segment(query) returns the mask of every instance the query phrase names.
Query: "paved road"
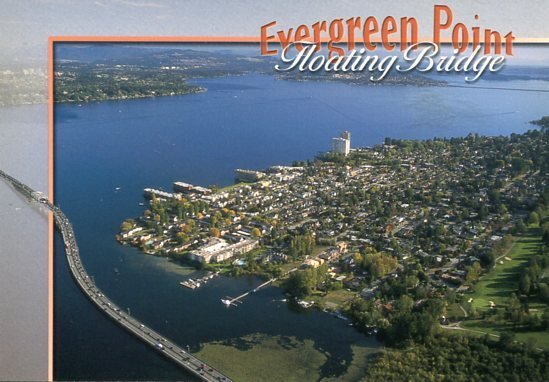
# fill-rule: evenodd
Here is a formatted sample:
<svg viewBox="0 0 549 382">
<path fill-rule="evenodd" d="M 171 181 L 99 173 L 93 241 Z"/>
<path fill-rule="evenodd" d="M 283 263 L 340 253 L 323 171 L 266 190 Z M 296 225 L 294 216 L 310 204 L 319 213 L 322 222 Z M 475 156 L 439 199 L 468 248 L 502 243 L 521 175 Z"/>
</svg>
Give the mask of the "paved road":
<svg viewBox="0 0 549 382">
<path fill-rule="evenodd" d="M 96 306 L 116 322 L 138 338 L 201 380 L 206 381 L 231 381 L 228 377 L 187 352 L 173 342 L 165 338 L 157 332 L 143 324 L 123 311 L 112 301 L 99 290 L 82 265 L 79 255 L 79 251 L 71 223 L 61 210 L 50 202 L 43 194 L 32 189 L 0 170 L 0 177 L 12 184 L 17 190 L 30 199 L 43 205 L 53 212 L 55 223 L 62 235 L 65 246 L 67 260 L 70 271 L 77 284 Z"/>
</svg>

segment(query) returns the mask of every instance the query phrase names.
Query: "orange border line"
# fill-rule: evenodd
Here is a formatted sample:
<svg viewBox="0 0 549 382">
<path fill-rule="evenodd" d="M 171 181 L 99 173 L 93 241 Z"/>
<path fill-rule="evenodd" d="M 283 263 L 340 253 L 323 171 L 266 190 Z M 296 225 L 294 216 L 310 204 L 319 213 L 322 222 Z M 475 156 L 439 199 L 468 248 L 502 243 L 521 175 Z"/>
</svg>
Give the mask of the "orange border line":
<svg viewBox="0 0 549 382">
<path fill-rule="evenodd" d="M 203 43 L 260 43 L 262 38 L 255 36 L 187 36 L 189 37 L 181 36 L 49 36 L 49 42 L 118 42 L 122 43 L 127 42 L 151 42 L 168 43 L 172 42 Z M 515 38 L 513 44 L 532 43 L 549 43 L 549 38 Z M 433 38 L 418 38 L 418 42 L 431 42 Z M 400 38 L 390 38 L 387 42 L 394 43 L 400 43 Z M 452 43 L 451 38 L 442 38 L 441 43 L 445 44 Z M 382 43 L 381 38 L 372 38 L 371 43 Z M 274 37 L 269 43 L 280 43 L 279 37 Z M 354 40 L 356 44 L 363 43 L 362 39 L 358 38 Z M 320 42 L 325 43 L 330 41 L 328 38 L 322 38 Z M 344 39 L 337 43 L 342 44 L 346 44 L 348 40 Z M 294 42 L 293 36 L 289 41 Z"/>
<path fill-rule="evenodd" d="M 47 373 L 48 381 L 53 381 L 53 290 L 53 260 L 54 256 L 53 239 L 54 230 L 53 217 L 53 213 L 49 210 L 48 217 L 48 250 L 49 254 L 48 259 L 48 334 L 47 342 L 48 352 L 48 362 Z M 54 184 L 53 172 L 54 168 L 53 155 L 53 127 L 54 123 L 53 116 L 54 112 L 53 91 L 54 82 L 53 69 L 54 65 L 53 56 L 53 40 L 48 40 L 48 200 L 53 204 L 54 192 L 53 188 Z"/>
<path fill-rule="evenodd" d="M 192 36 L 188 37 L 158 36 L 144 36 L 140 37 L 130 36 L 50 36 L 48 39 L 48 198 L 51 203 L 54 203 L 54 44 L 57 42 L 150 42 L 167 43 L 171 42 L 204 43 L 260 43 L 260 37 L 208 37 Z M 53 344 L 54 340 L 53 327 L 53 321 L 54 317 L 53 312 L 53 290 L 54 266 L 53 268 L 54 254 L 53 238 L 54 230 L 53 214 L 50 210 L 48 217 L 48 280 L 47 284 L 48 292 L 48 356 L 47 375 L 48 381 L 53 381 Z"/>
<path fill-rule="evenodd" d="M 48 41 L 48 197 L 50 202 L 54 203 L 54 159 L 53 155 L 54 137 L 54 46 L 55 42 L 118 42 L 123 43 L 130 42 L 149 42 L 166 43 L 175 42 L 198 43 L 261 43 L 260 37 L 253 36 L 140 36 L 49 36 Z M 49 236 L 48 243 L 48 324 L 48 381 L 53 381 L 53 288 L 53 235 L 54 229 L 52 212 L 49 212 L 48 221 L 48 232 Z M 544 43 L 549 43 L 549 38 L 516 38 L 513 44 Z M 451 39 L 442 39 L 441 43 L 446 44 L 450 43 Z M 380 43 L 382 39 L 371 39 L 375 43 Z M 399 39 L 390 40 L 391 43 L 398 43 Z M 277 37 L 270 42 L 275 43 L 279 42 Z M 329 39 L 322 39 L 321 43 L 326 43 Z M 432 41 L 426 38 L 418 41 Z M 355 43 L 363 43 L 358 38 Z M 347 42 L 341 40 L 341 45 Z"/>
<path fill-rule="evenodd" d="M 234 37 L 228 36 L 148 36 L 49 36 L 49 42 L 132 42 L 157 42 L 161 43 L 178 42 L 185 42 L 190 43 L 194 42 L 199 43 L 260 43 L 260 37 L 248 36 L 236 36 Z"/>
</svg>

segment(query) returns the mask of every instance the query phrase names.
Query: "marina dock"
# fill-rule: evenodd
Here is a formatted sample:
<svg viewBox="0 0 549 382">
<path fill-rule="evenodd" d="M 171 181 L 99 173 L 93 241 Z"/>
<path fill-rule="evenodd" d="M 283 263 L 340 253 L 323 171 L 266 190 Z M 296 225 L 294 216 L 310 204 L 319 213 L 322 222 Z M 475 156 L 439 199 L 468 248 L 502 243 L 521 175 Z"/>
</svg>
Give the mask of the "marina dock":
<svg viewBox="0 0 549 382">
<path fill-rule="evenodd" d="M 204 285 L 209 281 L 220 274 L 219 270 L 217 273 L 210 272 L 204 276 L 200 278 L 194 279 L 191 278 L 187 280 L 185 280 L 179 283 L 181 285 L 185 287 L 193 290 L 198 288 Z"/>
</svg>

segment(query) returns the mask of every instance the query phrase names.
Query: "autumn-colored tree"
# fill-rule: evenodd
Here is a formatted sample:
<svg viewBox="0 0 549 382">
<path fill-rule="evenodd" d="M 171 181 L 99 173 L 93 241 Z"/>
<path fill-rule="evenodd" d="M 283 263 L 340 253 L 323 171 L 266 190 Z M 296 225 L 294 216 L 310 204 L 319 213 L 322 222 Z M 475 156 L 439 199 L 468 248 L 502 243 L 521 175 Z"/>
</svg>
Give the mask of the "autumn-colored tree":
<svg viewBox="0 0 549 382">
<path fill-rule="evenodd" d="M 368 254 L 364 257 L 363 266 L 374 278 L 378 278 L 396 270 L 398 263 L 396 258 L 392 256 L 388 255 L 383 252 L 377 252 Z"/>
</svg>

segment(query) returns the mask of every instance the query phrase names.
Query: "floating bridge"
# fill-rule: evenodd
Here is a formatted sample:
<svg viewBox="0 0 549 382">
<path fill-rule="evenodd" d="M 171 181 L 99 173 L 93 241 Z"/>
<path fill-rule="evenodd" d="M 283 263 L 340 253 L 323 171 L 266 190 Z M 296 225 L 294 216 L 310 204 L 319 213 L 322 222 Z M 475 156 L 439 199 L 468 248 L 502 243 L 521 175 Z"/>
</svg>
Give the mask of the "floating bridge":
<svg viewBox="0 0 549 382">
<path fill-rule="evenodd" d="M 136 337 L 153 348 L 202 381 L 232 381 L 228 377 L 189 353 L 172 341 L 166 339 L 160 334 L 142 323 L 122 310 L 99 289 L 87 273 L 81 262 L 78 248 L 72 225 L 66 216 L 57 206 L 53 205 L 43 193 L 34 190 L 11 176 L 0 170 L 0 177 L 9 183 L 18 191 L 31 201 L 42 204 L 53 213 L 55 224 L 63 237 L 68 265 L 71 273 L 77 284 L 87 297 L 103 312 L 119 325 L 123 327 Z"/>
</svg>

